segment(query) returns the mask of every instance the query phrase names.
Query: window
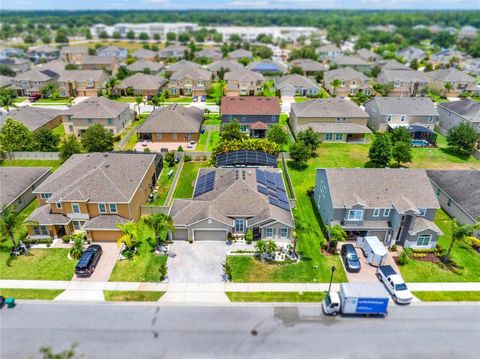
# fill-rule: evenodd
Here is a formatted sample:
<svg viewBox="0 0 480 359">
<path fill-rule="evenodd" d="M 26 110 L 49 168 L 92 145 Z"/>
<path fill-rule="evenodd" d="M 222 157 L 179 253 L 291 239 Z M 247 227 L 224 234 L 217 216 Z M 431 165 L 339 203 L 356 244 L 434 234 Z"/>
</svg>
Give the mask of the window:
<svg viewBox="0 0 480 359">
<path fill-rule="evenodd" d="M 348 216 L 348 220 L 351 221 L 361 221 L 363 218 L 363 210 L 349 210 Z"/>
<path fill-rule="evenodd" d="M 177 133 L 172 133 L 172 138 L 173 140 L 177 140 Z"/>
<path fill-rule="evenodd" d="M 383 216 L 385 217 L 389 217 L 390 215 L 390 208 L 385 208 L 383 212 Z"/>
<path fill-rule="evenodd" d="M 438 188 L 436 192 L 436 195 L 439 196 L 440 196 L 441 192 L 440 188 Z"/>
<path fill-rule="evenodd" d="M 110 213 L 117 213 L 117 205 L 114 203 L 110 203 L 109 205 Z"/>
<path fill-rule="evenodd" d="M 333 134 L 331 133 L 326 133 L 325 136 L 325 140 L 328 141 L 332 141 L 333 139 Z"/>
<path fill-rule="evenodd" d="M 326 195 L 326 187 L 322 179 L 320 186 L 320 190 L 321 194 L 323 197 L 324 199 Z"/>
<path fill-rule="evenodd" d="M 244 232 L 245 227 L 244 224 L 244 220 L 242 219 L 236 219 L 235 222 L 235 231 L 238 232 Z"/>
<path fill-rule="evenodd" d="M 266 228 L 265 231 L 265 236 L 268 238 L 272 238 L 273 236 L 273 228 Z"/>
<path fill-rule="evenodd" d="M 450 207 L 451 205 L 451 199 L 448 199 L 447 206 Z"/>
<path fill-rule="evenodd" d="M 241 125 L 240 128 L 242 132 L 249 132 L 250 130 L 249 125 Z"/>
<path fill-rule="evenodd" d="M 419 212 L 418 216 L 423 217 L 425 216 L 426 212 L 426 208 L 419 208 Z"/>
<path fill-rule="evenodd" d="M 105 203 L 99 203 L 98 206 L 99 212 L 102 213 L 106 213 L 107 211 L 106 212 L 106 207 Z"/>
<path fill-rule="evenodd" d="M 86 80 L 87 87 L 93 87 L 94 85 L 94 84 L 93 80 L 89 79 Z"/>
<path fill-rule="evenodd" d="M 397 88 L 399 88 L 401 84 L 401 82 L 399 81 L 395 81 L 394 83 L 394 87 Z"/>
<path fill-rule="evenodd" d="M 156 135 L 158 140 L 160 140 L 162 137 L 161 133 L 157 133 Z"/>
<path fill-rule="evenodd" d="M 430 235 L 419 235 L 417 238 L 417 246 L 428 246 L 430 242 L 432 236 Z"/>
<path fill-rule="evenodd" d="M 57 201 L 56 206 L 57 209 L 61 209 L 62 207 L 62 203 L 58 202 Z"/>
<path fill-rule="evenodd" d="M 276 121 L 276 115 L 272 115 L 271 117 L 271 121 L 274 122 Z"/>
<path fill-rule="evenodd" d="M 380 215 L 380 210 L 379 208 L 375 208 L 373 211 L 373 217 L 379 217 Z"/>
<path fill-rule="evenodd" d="M 335 140 L 338 141 L 342 141 L 343 139 L 343 134 L 341 133 L 337 133 L 335 137 Z"/>
<path fill-rule="evenodd" d="M 232 121 L 233 117 L 232 115 L 228 115 L 228 121 Z"/>
<path fill-rule="evenodd" d="M 40 231 L 39 226 L 33 226 L 34 234 L 36 235 L 40 235 Z"/>
<path fill-rule="evenodd" d="M 52 193 L 41 193 L 40 196 L 42 199 L 49 199 L 52 195 Z"/>
<path fill-rule="evenodd" d="M 73 221 L 74 230 L 78 230 L 80 229 L 80 225 L 78 221 Z"/>
<path fill-rule="evenodd" d="M 80 213 L 80 208 L 79 204 L 75 203 L 71 203 L 73 204 L 71 205 L 73 213 Z"/>
<path fill-rule="evenodd" d="M 387 115 L 387 122 L 391 122 L 392 118 L 392 115 L 388 114 L 390 115 Z"/>
<path fill-rule="evenodd" d="M 428 116 L 428 122 L 433 122 L 434 120 L 434 116 Z"/>
<path fill-rule="evenodd" d="M 110 118 L 109 117 L 107 121 L 110 126 L 113 122 L 114 121 Z"/>
<path fill-rule="evenodd" d="M 346 117 L 337 117 L 336 120 L 336 122 L 346 122 L 347 118 L 346 120 Z"/>
<path fill-rule="evenodd" d="M 287 238 L 288 234 L 288 228 L 281 228 L 280 230 L 280 234 L 281 238 Z"/>
<path fill-rule="evenodd" d="M 93 123 L 92 119 L 88 119 L 88 123 L 91 124 Z"/>
<path fill-rule="evenodd" d="M 401 115 L 400 118 L 400 122 L 404 122 L 406 118 L 406 116 L 405 115 Z"/>
</svg>

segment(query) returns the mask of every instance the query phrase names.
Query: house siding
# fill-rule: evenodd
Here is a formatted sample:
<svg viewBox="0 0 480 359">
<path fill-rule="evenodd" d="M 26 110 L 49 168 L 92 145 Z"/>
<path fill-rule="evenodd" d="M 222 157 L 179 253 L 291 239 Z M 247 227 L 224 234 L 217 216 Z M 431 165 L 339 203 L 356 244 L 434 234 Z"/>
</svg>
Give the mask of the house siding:
<svg viewBox="0 0 480 359">
<path fill-rule="evenodd" d="M 448 110 L 440 106 L 437 106 L 437 110 L 439 113 L 439 126 L 448 131 L 451 128 L 458 125 L 463 122 L 470 124 L 474 128 L 479 135 L 480 133 L 480 122 L 471 122 L 455 113 Z"/>
</svg>

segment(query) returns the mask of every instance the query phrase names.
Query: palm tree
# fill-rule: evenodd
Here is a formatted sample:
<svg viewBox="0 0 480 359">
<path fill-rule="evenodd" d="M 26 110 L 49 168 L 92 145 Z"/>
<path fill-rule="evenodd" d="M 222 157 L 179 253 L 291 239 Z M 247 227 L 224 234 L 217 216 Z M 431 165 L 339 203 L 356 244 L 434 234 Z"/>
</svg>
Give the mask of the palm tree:
<svg viewBox="0 0 480 359">
<path fill-rule="evenodd" d="M 145 218 L 145 223 L 153 229 L 155 237 L 156 243 L 157 248 L 163 244 L 167 238 L 168 233 L 172 233 L 175 232 L 175 228 L 173 222 L 172 216 L 160 212 L 149 216 Z"/>
<path fill-rule="evenodd" d="M 117 246 L 121 246 L 123 243 L 128 251 L 132 250 L 135 246 L 135 245 L 138 240 L 138 224 L 134 222 L 128 222 L 124 224 L 117 224 L 117 228 L 119 228 L 123 233 L 122 237 L 117 241 Z"/>
<path fill-rule="evenodd" d="M 445 95 L 449 92 L 454 89 L 454 87 L 452 83 L 448 82 L 446 82 L 444 86 L 445 91 Z"/>
<path fill-rule="evenodd" d="M 480 229 L 480 218 L 476 223 L 472 224 L 460 224 L 455 217 L 452 222 L 452 239 L 446 254 L 443 260 L 445 263 L 449 263 L 450 259 L 451 252 L 453 248 L 454 244 L 457 240 L 462 240 L 469 236 L 471 236 L 475 231 Z"/>
<path fill-rule="evenodd" d="M 151 103 L 153 106 L 154 111 L 158 105 L 159 107 L 160 105 L 160 99 L 157 94 L 156 96 L 151 97 Z"/>
<path fill-rule="evenodd" d="M 105 87 L 107 90 L 108 95 L 111 97 L 113 94 L 114 90 L 118 84 L 118 80 L 113 76 L 109 78 L 105 85 Z"/>
<path fill-rule="evenodd" d="M 340 87 L 341 83 L 339 79 L 336 79 L 331 82 L 331 85 L 334 89 L 334 94 L 336 94 L 336 89 Z"/>
<path fill-rule="evenodd" d="M 9 238 L 13 244 L 13 248 L 17 246 L 14 233 L 20 226 L 22 222 L 21 218 L 16 211 L 15 206 L 5 206 L 2 210 L 0 217 L 0 233 L 2 237 Z"/>
<path fill-rule="evenodd" d="M 143 97 L 141 96 L 135 96 L 135 102 L 137 106 L 138 111 L 137 112 L 139 116 L 140 114 L 140 105 L 143 101 Z"/>
<path fill-rule="evenodd" d="M 57 85 L 53 83 L 48 83 L 40 89 L 41 94 L 44 96 L 49 97 L 50 95 L 50 98 L 57 89 Z"/>
<path fill-rule="evenodd" d="M 7 112 L 8 112 L 11 107 L 15 107 L 13 99 L 11 95 L 5 94 L 7 95 L 3 95 L 0 99 L 1 106 L 3 106 Z"/>
</svg>

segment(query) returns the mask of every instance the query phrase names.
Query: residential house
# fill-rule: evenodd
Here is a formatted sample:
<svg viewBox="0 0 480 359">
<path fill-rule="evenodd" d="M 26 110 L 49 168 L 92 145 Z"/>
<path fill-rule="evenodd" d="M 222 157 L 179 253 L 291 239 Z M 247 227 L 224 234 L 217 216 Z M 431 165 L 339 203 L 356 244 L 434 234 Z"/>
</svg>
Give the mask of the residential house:
<svg viewBox="0 0 480 359">
<path fill-rule="evenodd" d="M 0 214 L 2 213 L 3 209 L 13 205 L 17 213 L 24 209 L 36 196 L 31 192 L 36 189 L 50 174 L 50 168 L 46 167 L 6 167 L 2 166 L 0 169 L 0 185 L 1 189 L 0 194 Z"/>
<path fill-rule="evenodd" d="M 24 50 L 20 48 L 17 48 L 8 47 L 0 49 L 0 59 L 10 58 L 17 57 L 23 57 L 25 54 Z"/>
<path fill-rule="evenodd" d="M 124 96 L 129 95 L 152 96 L 154 96 L 161 93 L 161 89 L 166 85 L 166 79 L 157 75 L 149 75 L 141 73 L 137 73 L 133 75 L 128 77 L 121 81 L 117 87 L 116 87 L 120 94 Z"/>
<path fill-rule="evenodd" d="M 66 134 L 74 134 L 80 137 L 92 124 L 99 124 L 110 131 L 114 135 L 119 134 L 128 127 L 134 118 L 134 112 L 130 108 L 129 104 L 110 100 L 104 97 L 91 97 L 64 111 L 62 117 Z"/>
<path fill-rule="evenodd" d="M 465 71 L 473 76 L 480 76 L 480 58 L 467 58 L 469 59 L 465 59 L 464 64 L 463 62 L 464 71 Z"/>
<path fill-rule="evenodd" d="M 152 61 L 152 62 L 156 61 L 156 60 L 158 56 L 158 52 L 153 51 L 146 49 L 141 48 L 133 52 L 132 55 L 135 59 L 139 60 L 148 61 Z"/>
<path fill-rule="evenodd" d="M 477 28 L 476 28 L 472 26 L 468 25 L 462 27 L 459 32 L 459 38 L 462 39 L 472 39 L 476 37 L 477 33 Z"/>
<path fill-rule="evenodd" d="M 324 73 L 324 86 L 330 94 L 338 96 L 353 96 L 359 93 L 363 93 L 366 95 L 370 95 L 375 93 L 370 79 L 364 74 L 349 67 L 346 67 L 328 71 Z M 334 87 L 335 80 L 338 80 L 338 87 Z"/>
<path fill-rule="evenodd" d="M 473 127 L 479 135 L 480 133 L 480 103 L 469 99 L 464 99 L 464 100 L 440 103 L 436 106 L 439 113 L 439 126 L 447 131 L 453 127 L 462 123 L 466 123 Z"/>
<path fill-rule="evenodd" d="M 0 89 L 7 88 L 13 84 L 13 77 L 6 76 L 0 75 Z"/>
<path fill-rule="evenodd" d="M 279 123 L 281 108 L 278 97 L 247 96 L 235 97 L 223 97 L 221 103 L 220 110 L 222 123 L 228 123 L 235 121 L 239 123 L 242 131 L 248 134 L 252 137 L 259 138 L 265 137 L 269 126 Z"/>
<path fill-rule="evenodd" d="M 103 46 L 105 47 L 101 47 L 96 50 L 96 55 L 99 56 L 109 57 L 113 57 L 119 60 L 120 61 L 122 61 L 127 58 L 128 54 L 128 50 L 127 49 L 115 46 Z"/>
<path fill-rule="evenodd" d="M 251 71 L 259 72 L 265 74 L 269 74 L 273 73 L 277 74 L 281 74 L 287 71 L 287 66 L 282 63 L 271 60 L 266 59 L 259 61 L 255 61 L 249 64 L 248 64 L 246 68 Z"/>
<path fill-rule="evenodd" d="M 9 57 L 5 58 L 0 58 L 0 65 L 2 65 L 6 66 L 12 70 L 16 75 L 18 75 L 27 71 L 32 67 L 32 63 L 30 60 L 17 58 L 15 57 Z"/>
<path fill-rule="evenodd" d="M 211 47 L 213 48 L 205 48 L 195 53 L 195 57 L 198 58 L 205 58 L 211 61 L 215 61 L 219 60 L 223 58 L 223 55 L 220 49 L 215 47 Z"/>
<path fill-rule="evenodd" d="M 357 56 L 369 63 L 375 63 L 381 60 L 383 58 L 380 55 L 370 50 L 363 48 L 356 51 Z"/>
<path fill-rule="evenodd" d="M 80 230 L 86 231 L 87 238 L 95 242 L 110 241 L 117 241 L 123 234 L 117 225 L 139 220 L 141 213 L 141 206 L 145 204 L 155 184 L 161 170 L 162 163 L 161 156 L 153 154 L 141 153 L 125 153 L 113 152 L 105 153 L 74 154 L 49 177 L 32 192 L 37 195 L 39 206 L 25 221 L 30 238 L 59 238 Z"/>
<path fill-rule="evenodd" d="M 378 64 L 381 68 L 383 70 L 406 70 L 410 71 L 412 70 L 410 67 L 395 60 L 381 60 Z"/>
<path fill-rule="evenodd" d="M 102 70 L 67 70 L 62 72 L 57 81 L 58 83 L 58 90 L 61 97 L 95 96 L 97 96 L 99 92 L 103 87 L 108 78 L 107 74 Z"/>
<path fill-rule="evenodd" d="M 337 46 L 333 44 L 327 44 L 329 45 L 324 45 L 316 49 L 316 51 L 318 55 L 321 59 L 325 59 L 327 58 L 329 59 L 334 58 L 338 56 L 342 56 L 344 55 L 344 51 L 342 50 Z"/>
<path fill-rule="evenodd" d="M 194 62 L 186 60 L 181 60 L 167 67 L 168 72 L 172 73 L 172 74 L 176 72 L 181 72 L 191 70 L 197 70 L 201 68 L 202 67 L 198 64 Z"/>
<path fill-rule="evenodd" d="M 411 46 L 405 48 L 398 51 L 397 52 L 397 56 L 402 57 L 407 63 L 411 63 L 413 60 L 417 60 L 419 62 L 422 60 L 426 57 L 426 53 L 425 51 L 421 49 L 416 47 Z"/>
<path fill-rule="evenodd" d="M 228 54 L 228 58 L 235 60 L 237 60 L 237 61 L 244 58 L 251 60 L 253 59 L 253 55 L 250 51 L 243 49 L 238 49 L 233 51 Z"/>
<path fill-rule="evenodd" d="M 429 80 L 429 86 L 430 88 L 439 92 L 446 97 L 457 97 L 466 92 L 472 92 L 480 95 L 480 88 L 477 84 L 477 80 L 475 77 L 471 76 L 464 72 L 454 68 L 449 68 L 447 69 L 443 69 L 432 71 L 426 73 Z M 452 87 L 447 89 L 446 86 Z"/>
<path fill-rule="evenodd" d="M 212 79 L 212 73 L 206 70 L 202 69 L 192 69 L 179 72 L 175 72 L 169 79 L 168 88 L 170 95 L 175 96 L 198 96 L 207 95 L 209 89 L 211 85 Z"/>
<path fill-rule="evenodd" d="M 265 168 L 245 168 L 241 169 L 233 168 L 201 168 L 196 179 L 192 199 L 174 199 L 169 214 L 173 220 L 175 228 L 173 235 L 173 240 L 210 241 L 225 241 L 230 234 L 235 238 L 244 238 L 247 232 L 251 229 L 254 240 L 263 239 L 273 240 L 279 244 L 287 244 L 291 241 L 294 228 L 294 223 L 281 172 L 277 169 Z"/>
<path fill-rule="evenodd" d="M 220 59 L 206 66 L 206 69 L 213 73 L 217 78 L 219 74 L 219 71 L 223 68 L 225 72 L 232 72 L 232 71 L 244 69 L 243 65 L 235 61 L 226 59 Z"/>
<path fill-rule="evenodd" d="M 89 52 L 88 47 L 84 46 L 66 46 L 60 49 L 60 59 L 65 62 L 76 64 L 78 64 L 82 62 L 85 57 L 89 56 Z"/>
<path fill-rule="evenodd" d="M 388 96 L 395 97 L 400 97 L 417 96 L 421 94 L 421 90 L 425 88 L 429 81 L 429 77 L 422 72 L 413 70 L 412 69 L 398 70 L 383 69 L 377 77 L 377 83 L 383 85 L 389 85 L 393 87 L 388 91 Z"/>
<path fill-rule="evenodd" d="M 55 60 L 59 57 L 60 53 L 60 51 L 58 48 L 47 45 L 42 45 L 44 46 L 33 47 L 28 50 L 27 55 L 32 61 L 36 63 L 50 61 Z"/>
<path fill-rule="evenodd" d="M 301 68 L 304 73 L 305 76 L 315 76 L 317 73 L 325 71 L 327 69 L 326 65 L 323 64 L 319 62 L 309 59 L 295 59 L 297 60 L 292 60 L 290 63 L 291 67 L 297 67 Z"/>
<path fill-rule="evenodd" d="M 224 79 L 226 83 L 226 96 L 248 96 L 261 95 L 263 90 L 263 86 L 265 82 L 264 76 L 260 73 L 248 70 L 241 68 L 243 69 L 234 70 L 230 71 L 225 74 Z"/>
<path fill-rule="evenodd" d="M 428 62 L 431 63 L 434 68 L 443 68 L 453 66 L 459 66 L 459 62 L 463 62 L 464 54 L 458 51 L 451 49 L 447 49 L 431 55 Z"/>
<path fill-rule="evenodd" d="M 359 56 L 354 55 L 344 56 L 337 56 L 331 59 L 330 58 L 330 62 L 341 68 L 345 67 L 349 67 L 362 72 L 368 72 L 375 66 L 371 63 L 366 61 Z"/>
<path fill-rule="evenodd" d="M 185 142 L 185 146 L 191 141 L 198 141 L 201 127 L 204 117 L 204 111 L 196 107 L 187 107 L 176 104 L 163 107 L 158 107 L 150 114 L 145 122 L 136 131 L 140 140 L 148 140 L 154 142 Z"/>
<path fill-rule="evenodd" d="M 428 170 L 427 173 L 441 207 L 447 214 L 456 219 L 462 224 L 474 224 L 480 219 L 480 170 Z M 477 237 L 480 238 L 480 230 L 476 232 Z"/>
<path fill-rule="evenodd" d="M 367 126 L 368 114 L 363 110 L 352 102 L 348 100 L 340 98 L 330 98 L 326 99 L 318 99 L 291 104 L 290 118 L 289 122 L 293 132 L 296 134 L 301 131 L 311 128 L 315 131 L 321 134 L 321 140 L 325 142 L 339 142 L 362 143 L 366 142 L 365 136 L 371 133 Z"/>
<path fill-rule="evenodd" d="M 400 244 L 406 248 L 435 248 L 442 232 L 434 222 L 435 213 L 440 207 L 425 170 L 419 169 L 367 169 L 363 168 L 349 169 L 330 169 L 317 169 L 315 182 L 314 201 L 325 224 L 329 226 L 339 225 L 346 231 L 349 238 L 354 239 L 358 236 L 375 236 L 386 245 Z"/>
<path fill-rule="evenodd" d="M 173 44 L 164 48 L 159 50 L 158 54 L 159 58 L 164 59 L 174 58 L 175 59 L 183 59 L 185 56 L 185 52 L 187 49 L 187 47 L 182 45 Z"/>
<path fill-rule="evenodd" d="M 30 131 L 35 132 L 41 129 L 53 129 L 62 123 L 62 111 L 57 109 L 28 106 L 22 106 L 11 110 L 6 114 L 0 115 L 0 129 L 3 125 L 7 118 L 11 118 L 25 125 Z"/>
<path fill-rule="evenodd" d="M 118 59 L 114 57 L 102 56 L 87 56 L 82 59 L 78 64 L 79 68 L 83 70 L 101 70 L 106 71 L 114 75 L 116 74 L 120 65 Z"/>
<path fill-rule="evenodd" d="M 315 81 L 310 78 L 296 74 L 293 74 L 280 77 L 276 77 L 274 80 L 276 90 L 280 90 L 281 96 L 309 96 L 313 97 L 318 95 L 320 91 L 320 87 Z"/>
<path fill-rule="evenodd" d="M 157 75 L 160 73 L 164 66 L 163 64 L 155 62 L 142 60 L 139 60 L 127 66 L 126 67 L 128 71 L 136 73 L 139 72 L 147 73 L 153 75 Z"/>
<path fill-rule="evenodd" d="M 369 127 L 376 131 L 387 131 L 388 127 L 392 128 L 402 126 L 418 125 L 433 130 L 438 123 L 439 115 L 432 101 L 429 97 L 375 97 L 366 102 L 364 106 L 366 111 L 370 116 L 368 123 Z"/>
<path fill-rule="evenodd" d="M 40 90 L 45 86 L 50 83 L 55 84 L 59 78 L 59 74 L 50 70 L 45 69 L 45 70 L 34 68 L 18 75 L 14 77 L 13 82 L 13 89 L 17 91 L 19 95 L 23 96 L 27 96 L 35 94 L 40 94 Z"/>
<path fill-rule="evenodd" d="M 34 68 L 41 70 L 50 70 L 59 74 L 66 70 L 65 69 L 68 64 L 62 61 L 57 59 L 58 60 L 53 60 L 48 62 L 37 64 Z"/>
</svg>

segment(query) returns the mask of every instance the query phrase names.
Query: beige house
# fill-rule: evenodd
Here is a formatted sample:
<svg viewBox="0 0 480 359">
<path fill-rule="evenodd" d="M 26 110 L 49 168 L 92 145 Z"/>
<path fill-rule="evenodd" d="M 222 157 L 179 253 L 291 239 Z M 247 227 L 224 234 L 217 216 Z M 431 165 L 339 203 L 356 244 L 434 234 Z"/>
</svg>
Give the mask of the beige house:
<svg viewBox="0 0 480 359">
<path fill-rule="evenodd" d="M 93 96 L 97 96 L 99 91 L 102 89 L 104 84 L 108 78 L 107 74 L 101 70 L 67 70 L 62 72 L 57 82 L 58 84 L 58 90 L 61 97 Z"/>
<path fill-rule="evenodd" d="M 291 106 L 290 118 L 289 122 L 292 129 L 295 134 L 306 129 L 311 128 L 320 134 L 323 142 L 329 142 L 366 143 L 366 135 L 371 133 L 367 126 L 367 122 L 369 117 L 366 112 L 349 100 L 340 98 L 329 98 L 327 99 L 317 99 L 309 101 L 294 103 Z"/>
<path fill-rule="evenodd" d="M 425 73 L 429 79 L 429 87 L 437 91 L 446 97 L 457 97 L 462 94 L 469 91 L 476 93 L 480 93 L 480 88 L 477 84 L 476 78 L 467 74 L 467 73 L 454 68 L 447 69 L 442 69 Z M 446 86 L 450 86 L 447 90 Z"/>
<path fill-rule="evenodd" d="M 111 56 L 85 56 L 78 64 L 79 67 L 84 70 L 102 70 L 110 72 L 108 73 L 116 74 L 120 65 L 118 58 Z"/>
<path fill-rule="evenodd" d="M 422 89 L 426 87 L 429 81 L 429 77 L 423 72 L 410 69 L 403 69 L 401 70 L 397 69 L 393 70 L 389 69 L 383 69 L 377 77 L 377 84 L 382 84 L 389 85 L 393 88 L 389 91 L 388 96 L 393 97 L 401 97 L 416 96 L 420 95 Z"/>
<path fill-rule="evenodd" d="M 248 96 L 261 95 L 263 90 L 263 86 L 265 81 L 264 76 L 260 73 L 244 69 L 240 69 L 236 70 L 230 71 L 225 74 L 224 79 L 226 83 L 226 96 Z"/>
<path fill-rule="evenodd" d="M 130 88 L 134 95 L 147 96 L 154 96 L 160 93 L 162 88 L 166 83 L 166 79 L 162 77 L 154 75 L 149 75 L 141 73 L 137 73 L 133 75 L 128 77 L 121 81 L 117 88 L 121 95 L 128 96 Z"/>
<path fill-rule="evenodd" d="M 88 238 L 94 241 L 117 241 L 123 234 L 116 224 L 123 224 L 132 221 L 137 221 L 140 217 L 141 205 L 145 204 L 161 170 L 161 160 L 158 155 L 139 153 L 113 153 L 104 153 L 74 154 L 64 164 L 33 191 L 39 201 L 39 206 L 25 221 L 30 238 L 57 238 L 69 235 L 78 230 L 85 230 Z"/>
<path fill-rule="evenodd" d="M 46 69 L 38 68 L 34 68 L 16 76 L 11 80 L 12 84 L 12 89 L 16 91 L 20 96 L 26 96 L 36 94 L 40 94 L 40 90 L 45 86 L 49 84 L 54 84 L 59 78 L 59 73 Z"/>
<path fill-rule="evenodd" d="M 170 77 L 168 87 L 169 94 L 173 96 L 198 96 L 207 95 L 209 89 L 211 85 L 212 79 L 212 72 L 202 69 L 191 69 L 183 71 L 176 72 Z"/>
<path fill-rule="evenodd" d="M 88 47 L 82 46 L 65 46 L 67 47 L 63 47 L 60 51 L 60 58 L 61 60 L 69 63 L 78 64 L 82 62 L 84 58 L 88 56 L 89 54 Z"/>
<path fill-rule="evenodd" d="M 363 93 L 366 95 L 371 95 L 375 93 L 370 79 L 362 73 L 349 67 L 324 72 L 324 86 L 330 94 L 338 96 L 353 96 L 359 93 Z M 339 87 L 333 85 L 335 80 L 338 80 Z"/>
</svg>

